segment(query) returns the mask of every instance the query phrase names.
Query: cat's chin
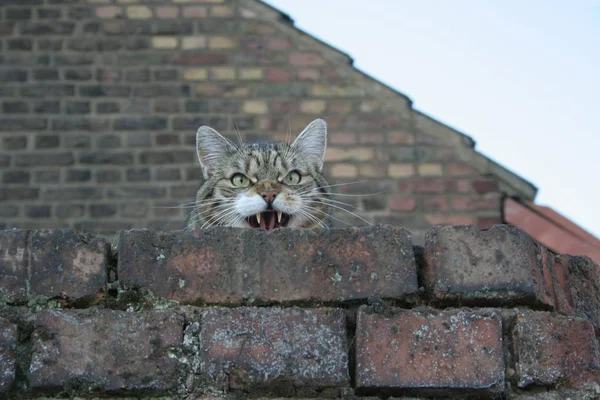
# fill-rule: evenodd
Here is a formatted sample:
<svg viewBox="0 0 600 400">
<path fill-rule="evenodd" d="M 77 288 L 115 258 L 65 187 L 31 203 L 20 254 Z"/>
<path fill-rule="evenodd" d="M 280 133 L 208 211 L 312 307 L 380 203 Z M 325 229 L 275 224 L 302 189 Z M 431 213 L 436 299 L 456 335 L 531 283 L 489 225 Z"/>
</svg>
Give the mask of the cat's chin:
<svg viewBox="0 0 600 400">
<path fill-rule="evenodd" d="M 290 215 L 280 212 L 273 210 L 267 210 L 260 213 L 245 218 L 246 223 L 249 227 L 254 228 L 263 229 L 269 231 L 279 228 L 286 227 L 290 220 Z"/>
</svg>

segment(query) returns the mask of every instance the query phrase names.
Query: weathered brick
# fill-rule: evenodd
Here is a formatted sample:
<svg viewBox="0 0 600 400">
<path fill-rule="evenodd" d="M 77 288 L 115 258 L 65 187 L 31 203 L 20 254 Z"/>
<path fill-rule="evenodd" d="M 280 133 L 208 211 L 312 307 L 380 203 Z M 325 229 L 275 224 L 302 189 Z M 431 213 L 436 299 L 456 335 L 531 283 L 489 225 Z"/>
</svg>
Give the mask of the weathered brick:
<svg viewBox="0 0 600 400">
<path fill-rule="evenodd" d="M 152 17 L 152 11 L 149 7 L 145 6 L 129 6 L 126 11 L 127 13 L 127 17 L 133 19 L 147 19 Z"/>
<path fill-rule="evenodd" d="M 506 225 L 497 225 L 485 232 L 473 226 L 453 226 L 435 227 L 427 232 L 425 248 L 425 265 L 424 274 L 426 287 L 430 290 L 437 300 L 468 302 L 491 304 L 530 304 L 546 308 L 554 306 L 554 292 L 551 265 L 542 262 L 544 249 L 523 232 L 514 227 Z"/>
<path fill-rule="evenodd" d="M 0 375 L 0 394 L 8 392 L 11 388 L 12 384 L 15 379 L 16 373 L 17 330 L 17 326 L 4 318 L 0 318 L 0 371 L 3 371 Z"/>
<path fill-rule="evenodd" d="M 48 205 L 32 205 L 30 206 L 26 206 L 25 211 L 25 215 L 29 218 L 35 219 L 46 218 L 50 218 L 51 216 L 51 207 Z"/>
<path fill-rule="evenodd" d="M 63 201 L 84 200 L 88 200 L 95 199 L 99 198 L 101 192 L 100 188 L 86 187 L 78 187 L 58 188 L 52 187 L 46 189 L 43 193 L 43 199 L 53 201 Z"/>
<path fill-rule="evenodd" d="M 344 163 L 338 163 L 333 165 L 329 168 L 332 177 L 337 178 L 352 178 L 358 176 L 358 170 L 356 165 Z"/>
<path fill-rule="evenodd" d="M 258 386 L 281 385 L 317 387 L 343 387 L 349 385 L 347 346 L 345 327 L 345 315 L 342 309 L 254 308 L 211 308 L 203 312 L 200 334 L 200 372 L 216 383 L 224 383 L 230 389 L 246 389 Z"/>
<path fill-rule="evenodd" d="M 7 42 L 7 46 L 8 50 L 19 51 L 31 51 L 33 48 L 33 40 L 29 38 L 17 38 L 13 39 L 8 39 Z"/>
<path fill-rule="evenodd" d="M 20 154 L 15 156 L 15 164 L 19 167 L 42 166 L 66 166 L 74 164 L 74 158 L 72 153 L 68 152 L 53 153 Z"/>
<path fill-rule="evenodd" d="M 145 199 L 162 198 L 166 196 L 166 188 L 162 187 L 136 187 L 128 186 L 124 187 L 120 186 L 111 186 L 105 190 L 106 195 L 109 199 L 118 198 L 143 198 Z"/>
<path fill-rule="evenodd" d="M 32 338 L 33 345 L 31 362 L 28 376 L 31 387 L 35 390 L 44 390 L 48 392 L 57 392 L 70 385 L 82 381 L 86 382 L 84 389 L 90 392 L 124 392 L 145 391 L 157 394 L 175 389 L 179 373 L 179 364 L 175 358 L 170 356 L 170 352 L 182 345 L 183 331 L 183 316 L 173 311 L 151 311 L 140 314 L 128 312 L 97 309 L 85 310 L 49 310 L 41 312 L 36 316 L 34 332 Z"/>
<path fill-rule="evenodd" d="M 58 183 L 60 180 L 60 171 L 58 170 L 47 169 L 40 171 L 35 171 L 35 173 L 34 178 L 36 183 Z"/>
<path fill-rule="evenodd" d="M 577 318 L 556 316 L 545 312 L 522 312 L 518 314 L 513 332 L 513 344 L 516 361 L 515 368 L 519 387 L 527 387 L 531 385 L 559 385 L 563 387 L 597 389 L 600 378 L 600 352 L 598 343 L 596 339 L 593 326 L 590 322 Z"/>
<path fill-rule="evenodd" d="M 395 178 L 404 178 L 412 176 L 415 174 L 415 168 L 413 164 L 408 164 L 390 164 L 388 167 L 388 173 L 390 177 Z"/>
<path fill-rule="evenodd" d="M 65 180 L 67 182 L 83 182 L 91 180 L 91 170 L 87 169 L 70 169 L 66 171 L 66 175 Z"/>
<path fill-rule="evenodd" d="M 29 111 L 29 105 L 27 102 L 21 101 L 6 101 L 2 103 L 2 111 L 5 113 L 11 114 L 15 114 L 28 113 Z"/>
<path fill-rule="evenodd" d="M 29 183 L 30 175 L 29 171 L 15 170 L 5 170 L 2 174 L 2 182 L 9 184 L 25 184 Z"/>
<path fill-rule="evenodd" d="M 2 138 L 2 150 L 21 150 L 27 147 L 27 136 L 9 136 Z"/>
<path fill-rule="evenodd" d="M 0 252 L 3 256 L 0 259 L 0 287 L 3 287 L 0 291 L 0 301 L 12 303 L 24 303 L 27 299 L 27 267 L 28 257 L 27 250 L 30 231 L 20 230 L 6 230 L 0 232 Z M 2 376 L 0 373 L 0 384 Z"/>
<path fill-rule="evenodd" d="M 37 149 L 41 149 L 56 148 L 60 146 L 60 136 L 58 135 L 37 135 L 35 138 L 35 148 Z"/>
<path fill-rule="evenodd" d="M 37 11 L 37 15 L 39 19 L 60 19 L 62 16 L 62 10 L 59 8 L 39 8 L 35 11 Z"/>
<path fill-rule="evenodd" d="M 162 117 L 145 116 L 141 117 L 120 117 L 114 121 L 114 130 L 161 130 L 166 129 L 167 125 L 167 118 Z"/>
<path fill-rule="evenodd" d="M 89 131 L 93 132 L 106 131 L 109 129 L 109 120 L 104 118 L 82 117 L 68 117 L 66 118 L 61 118 L 53 119 L 52 122 L 51 129 L 55 131 Z"/>
<path fill-rule="evenodd" d="M 72 34 L 74 30 L 75 26 L 75 22 L 71 21 L 44 21 L 40 22 L 27 22 L 23 23 L 22 29 L 22 33 L 30 35 L 65 35 Z"/>
<path fill-rule="evenodd" d="M 128 165 L 133 163 L 133 154 L 124 152 L 104 151 L 96 151 L 94 152 L 89 152 L 81 153 L 79 157 L 79 162 L 83 164 L 105 164 L 124 165 Z"/>
<path fill-rule="evenodd" d="M 403 229 L 385 226 L 362 229 L 354 228 L 327 231 L 281 229 L 270 233 L 259 230 L 242 230 L 219 228 L 206 232 L 198 232 L 199 237 L 179 232 L 166 233 L 143 231 L 122 232 L 119 241 L 119 280 L 124 287 L 144 287 L 159 296 L 187 303 L 237 303 L 257 301 L 264 302 L 327 301 L 350 301 L 377 296 L 385 298 L 402 298 L 414 294 L 417 289 L 415 262 L 409 233 Z"/>
<path fill-rule="evenodd" d="M 356 353 L 356 386 L 362 388 L 411 389 L 414 393 L 425 394 L 432 392 L 447 394 L 488 394 L 497 395 L 504 390 L 504 361 L 501 317 L 498 313 L 467 310 L 413 310 L 391 309 L 379 315 L 371 307 L 361 307 L 357 320 Z"/>
<path fill-rule="evenodd" d="M 44 130 L 47 125 L 47 120 L 44 118 L 37 118 L 33 117 L 25 118 L 17 118 L 13 117 L 6 118 L 2 117 L 4 118 L 0 118 L 0 131 L 27 131 Z"/>
</svg>

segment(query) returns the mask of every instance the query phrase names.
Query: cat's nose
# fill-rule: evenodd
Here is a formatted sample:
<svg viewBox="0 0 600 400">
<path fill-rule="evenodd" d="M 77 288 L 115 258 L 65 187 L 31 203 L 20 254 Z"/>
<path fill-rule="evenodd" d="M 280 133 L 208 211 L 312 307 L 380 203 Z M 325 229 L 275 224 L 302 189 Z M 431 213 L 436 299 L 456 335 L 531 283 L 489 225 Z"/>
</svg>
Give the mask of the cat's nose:
<svg viewBox="0 0 600 400">
<path fill-rule="evenodd" d="M 266 190 L 261 193 L 261 195 L 268 205 L 271 205 L 272 203 L 275 199 L 277 195 L 277 192 L 272 190 Z"/>
</svg>

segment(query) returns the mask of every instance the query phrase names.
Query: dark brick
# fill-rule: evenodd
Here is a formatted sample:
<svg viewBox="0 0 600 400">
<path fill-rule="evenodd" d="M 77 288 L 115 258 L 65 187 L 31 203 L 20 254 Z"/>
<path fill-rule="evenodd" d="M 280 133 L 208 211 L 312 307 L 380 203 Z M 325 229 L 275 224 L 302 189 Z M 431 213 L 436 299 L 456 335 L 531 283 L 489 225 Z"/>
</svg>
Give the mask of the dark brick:
<svg viewBox="0 0 600 400">
<path fill-rule="evenodd" d="M 70 19 L 78 20 L 90 18 L 94 16 L 93 9 L 93 8 L 86 6 L 73 6 L 68 8 L 69 12 L 68 15 Z M 75 1 L 72 2 L 75 3 Z"/>
<path fill-rule="evenodd" d="M 448 226 L 432 228 L 427 234 L 425 248 L 425 266 L 424 270 L 425 284 L 437 300 L 455 302 L 483 304 L 533 304 L 546 308 L 554 305 L 552 294 L 552 287 L 547 285 L 544 278 L 551 273 L 542 262 L 542 248 L 526 234 L 515 227 L 504 225 L 497 225 L 486 231 L 481 231 L 473 226 Z"/>
<path fill-rule="evenodd" d="M 195 157 L 194 156 L 193 151 L 178 150 L 172 150 L 170 151 L 166 150 L 164 151 L 145 151 L 140 154 L 140 162 L 143 164 L 161 164 L 184 163 L 190 163 L 194 162 Z"/>
<path fill-rule="evenodd" d="M 73 165 L 75 161 L 74 162 L 73 154 L 69 152 L 63 152 L 59 153 L 47 153 L 25 154 L 20 154 L 15 156 L 15 164 L 20 167 L 41 166 L 64 166 Z"/>
<path fill-rule="evenodd" d="M 60 204 L 56 206 L 56 215 L 60 218 L 78 218 L 82 217 L 85 213 L 85 206 L 80 204 Z"/>
<path fill-rule="evenodd" d="M 155 179 L 159 181 L 174 181 L 181 180 L 181 173 L 179 169 L 177 168 L 158 168 L 155 172 Z"/>
<path fill-rule="evenodd" d="M 150 85 L 146 85 L 135 87 L 133 89 L 133 95 L 137 97 L 145 97 L 149 98 L 162 97 L 186 97 L 190 95 L 190 89 L 188 85 L 174 84 L 169 85 L 161 84 L 154 84 Z"/>
<path fill-rule="evenodd" d="M 75 134 L 73 135 L 62 135 L 63 139 L 63 146 L 66 148 L 80 149 L 91 148 L 91 138 L 89 135 L 81 134 Z"/>
<path fill-rule="evenodd" d="M 28 75 L 26 70 L 14 69 L 2 69 L 0 72 L 0 82 L 23 82 L 27 80 Z"/>
<path fill-rule="evenodd" d="M 36 317 L 32 341 L 33 345 L 31 364 L 28 377 L 32 389 L 59 392 L 63 390 L 64 385 L 77 382 L 86 381 L 84 388 L 92 392 L 132 392 L 162 393 L 177 388 L 180 363 L 169 354 L 182 344 L 184 316 L 172 311 L 151 311 L 141 314 L 110 310 L 90 309 L 86 310 L 49 310 L 40 312 Z"/>
<path fill-rule="evenodd" d="M 83 182 L 90 181 L 91 179 L 91 170 L 87 169 L 68 169 L 66 172 L 66 182 Z"/>
<path fill-rule="evenodd" d="M 578 256 L 562 255 L 555 257 L 554 262 L 556 267 L 552 270 L 554 279 L 560 283 L 554 285 L 554 297 L 558 310 L 567 314 L 574 314 L 579 316 L 592 322 L 597 330 L 600 330 L 600 267 L 589 258 L 585 256 Z"/>
<path fill-rule="evenodd" d="M 90 131 L 94 132 L 105 131 L 109 130 L 109 120 L 101 118 L 83 117 L 73 117 L 69 118 L 52 119 L 51 129 L 57 131 Z"/>
<path fill-rule="evenodd" d="M 51 65 L 52 60 L 50 55 L 46 54 L 31 53 L 17 52 L 9 53 L 2 56 L 2 60 L 4 65 L 11 66 L 32 66 L 43 65 L 47 66 Z"/>
<path fill-rule="evenodd" d="M 96 104 L 96 112 L 99 114 L 114 113 L 118 113 L 120 110 L 120 104 L 116 102 L 100 102 Z"/>
<path fill-rule="evenodd" d="M 61 39 L 39 39 L 38 42 L 37 49 L 41 51 L 58 51 L 62 50 L 63 46 L 63 40 Z"/>
<path fill-rule="evenodd" d="M 0 287 L 4 288 L 0 292 L 0 301 L 12 303 L 24 303 L 27 299 L 27 246 L 29 238 L 29 231 L 21 230 L 10 230 L 0 231 L 0 253 L 4 255 L 0 259 Z M 1 194 L 3 189 L 0 187 L 0 200 L 2 195 Z M 0 374 L 0 382 L 2 382 L 2 374 Z"/>
<path fill-rule="evenodd" d="M 17 38 L 13 39 L 8 39 L 7 42 L 7 46 L 8 50 L 17 51 L 31 51 L 33 48 L 33 40 L 29 38 Z"/>
<path fill-rule="evenodd" d="M 178 134 L 174 134 L 171 133 L 167 134 L 160 134 L 156 136 L 156 144 L 160 146 L 179 145 L 180 143 L 180 138 Z"/>
<path fill-rule="evenodd" d="M 27 20 L 32 18 L 32 12 L 31 8 L 9 8 L 5 9 L 5 18 L 11 20 Z"/>
<path fill-rule="evenodd" d="M 59 8 L 41 8 L 37 9 L 37 15 L 39 19 L 60 19 L 62 16 L 62 10 Z"/>
<path fill-rule="evenodd" d="M 36 184 L 37 183 L 58 183 L 60 180 L 60 171 L 58 170 L 46 170 L 36 171 L 34 176 Z"/>
<path fill-rule="evenodd" d="M 36 219 L 41 218 L 50 218 L 51 216 L 51 207 L 48 205 L 33 205 L 31 206 L 27 206 L 25 210 L 26 210 L 26 216 L 30 218 Z"/>
<path fill-rule="evenodd" d="M 87 114 L 91 112 L 91 105 L 89 101 L 67 101 L 65 104 L 65 110 L 67 114 Z"/>
<path fill-rule="evenodd" d="M 123 230 L 128 230 L 132 228 L 133 223 L 124 221 L 108 221 L 100 219 L 96 220 L 84 220 L 84 222 L 79 222 L 75 223 L 75 229 L 80 230 L 86 232 L 92 232 L 101 233 L 112 236 L 118 231 Z"/>
<path fill-rule="evenodd" d="M 10 136 L 8 137 L 2 137 L 2 148 L 5 150 L 21 150 L 27 147 L 27 136 Z"/>
<path fill-rule="evenodd" d="M 595 389 L 600 381 L 600 351 L 595 335 L 593 326 L 590 322 L 577 318 L 569 318 L 557 316 L 543 312 L 523 312 L 518 315 L 513 332 L 514 339 L 513 344 L 516 360 L 516 371 L 519 387 L 527 387 L 533 385 L 559 385 L 562 387 Z"/>
<path fill-rule="evenodd" d="M 59 114 L 60 112 L 60 102 L 58 101 L 54 101 L 50 100 L 48 101 L 39 101 L 34 103 L 34 111 L 35 113 L 44 114 Z"/>
<path fill-rule="evenodd" d="M 100 97 L 104 96 L 109 97 L 126 97 L 130 96 L 131 88 L 127 86 L 103 85 L 87 85 L 79 87 L 79 92 L 81 96 L 94 97 Z"/>
<path fill-rule="evenodd" d="M 68 188 L 62 187 L 64 188 L 48 188 L 44 191 L 43 196 L 43 200 L 58 201 L 87 200 L 96 200 L 101 198 L 101 191 L 99 188 L 83 187 Z"/>
<path fill-rule="evenodd" d="M 67 80 L 71 80 L 84 81 L 92 79 L 93 75 L 91 70 L 85 69 L 68 69 L 64 71 L 64 78 Z"/>
<path fill-rule="evenodd" d="M 37 149 L 41 149 L 56 148 L 60 146 L 60 136 L 58 135 L 37 135 L 35 138 L 35 148 Z"/>
<path fill-rule="evenodd" d="M 284 384 L 296 387 L 349 387 L 349 377 L 344 313 L 342 309 L 254 308 L 212 308 L 203 312 L 200 334 L 200 347 L 198 351 L 200 358 L 201 373 L 215 383 L 224 383 L 231 389 L 247 389 L 256 386 L 275 386 Z"/>
<path fill-rule="evenodd" d="M 96 139 L 96 147 L 100 149 L 104 149 L 117 148 L 121 147 L 121 140 L 120 136 L 114 135 L 102 135 Z"/>
<path fill-rule="evenodd" d="M 38 84 L 34 85 L 20 86 L 21 95 L 24 97 L 42 98 L 48 96 L 64 97 L 73 96 L 75 92 L 75 86 L 66 84 Z M 55 106 L 59 102 L 55 101 L 44 101 L 37 104 L 50 104 L 54 106 L 50 110 L 36 110 L 36 112 L 46 113 L 49 112 L 55 112 L 54 109 L 60 106 Z"/>
<path fill-rule="evenodd" d="M 15 24 L 14 22 L 2 21 L 0 21 L 0 34 L 6 36 L 12 35 L 14 30 Z"/>
<path fill-rule="evenodd" d="M 239 303 L 253 299 L 262 302 L 327 301 L 352 301 L 375 296 L 385 298 L 403 298 L 416 292 L 417 288 L 416 268 L 409 233 L 401 228 L 383 227 L 355 228 L 325 231 L 280 229 L 272 232 L 249 229 L 219 228 L 206 232 L 199 232 L 197 237 L 180 232 L 167 233 L 144 231 L 121 232 L 119 258 L 119 277 L 123 285 L 144 287 L 152 291 L 155 295 L 187 303 L 203 302 L 212 304 Z"/>
<path fill-rule="evenodd" d="M 113 204 L 91 204 L 89 208 L 91 218 L 109 217 L 115 215 L 117 211 L 117 206 Z"/>
<path fill-rule="evenodd" d="M 13 170 L 5 170 L 2 175 L 2 182 L 8 184 L 25 184 L 29 183 L 30 175 L 29 171 Z"/>
<path fill-rule="evenodd" d="M 16 118 L 0 118 L 0 131 L 12 131 L 35 130 L 42 130 L 46 128 L 47 124 L 47 120 L 44 118 Z"/>
<path fill-rule="evenodd" d="M 29 111 L 29 105 L 27 102 L 21 101 L 6 101 L 2 103 L 2 111 L 5 113 L 13 114 L 28 113 Z"/>
<path fill-rule="evenodd" d="M 11 157 L 8 155 L 6 155 L 0 154 L 0 165 L 1 167 L 5 167 L 9 166 L 11 161 Z"/>
<path fill-rule="evenodd" d="M 85 52 L 100 52 L 115 51 L 121 48 L 122 44 L 121 40 L 115 39 L 104 38 L 85 36 L 87 37 L 81 37 L 70 39 L 67 43 L 67 47 L 69 50 Z"/>
<path fill-rule="evenodd" d="M 51 69 L 47 68 L 45 69 L 37 69 L 33 71 L 33 75 L 34 79 L 39 80 L 58 80 L 59 78 L 59 70 L 57 69 Z"/>
<path fill-rule="evenodd" d="M 60 66 L 69 66 L 90 65 L 94 64 L 94 54 L 71 54 L 60 54 L 56 55 L 55 60 L 56 58 L 56 64 Z"/>
<path fill-rule="evenodd" d="M 499 314 L 468 310 L 448 311 L 387 310 L 385 314 L 377 314 L 369 307 L 361 307 L 357 318 L 356 355 L 356 385 L 360 388 L 412 389 L 414 393 L 426 395 L 433 390 L 442 391 L 443 395 L 487 393 L 496 394 L 504 390 L 504 363 L 502 329 L 502 321 Z"/>
<path fill-rule="evenodd" d="M 179 113 L 182 109 L 180 103 L 176 101 L 172 101 L 171 99 L 156 99 L 154 103 L 154 111 L 158 113 Z"/>
<path fill-rule="evenodd" d="M 146 37 L 137 37 L 133 36 L 135 37 L 118 38 L 123 44 L 126 49 L 135 51 L 142 50 L 151 49 L 151 42 L 150 38 Z"/>
<path fill-rule="evenodd" d="M 17 217 L 19 214 L 19 207 L 15 205 L 3 205 L 0 209 L 0 217 L 2 218 L 6 218 Z"/>
<path fill-rule="evenodd" d="M 109 187 L 105 190 L 107 198 L 141 198 L 145 199 L 162 198 L 166 197 L 166 188 L 160 187 L 136 187 L 130 186 L 120 187 L 116 187 Z"/>
<path fill-rule="evenodd" d="M 30 35 L 65 35 L 72 34 L 74 30 L 75 26 L 75 22 L 69 21 L 53 21 L 51 22 L 25 22 L 22 27 L 22 33 Z"/>
<path fill-rule="evenodd" d="M 127 218 L 128 217 L 136 218 L 140 218 L 145 217 L 148 213 L 149 208 L 147 203 L 143 202 L 127 202 L 127 203 L 119 205 L 119 212 L 120 216 Z"/>
<path fill-rule="evenodd" d="M 0 318 L 0 370 L 3 372 L 0 375 L 0 394 L 9 392 L 16 376 L 16 361 L 17 341 L 18 337 L 17 326 L 4 318 Z"/>
<path fill-rule="evenodd" d="M 161 130 L 166 129 L 167 125 L 167 118 L 161 117 L 122 117 L 114 120 L 114 130 Z"/>
<path fill-rule="evenodd" d="M 79 158 L 79 162 L 83 164 L 105 164 L 124 165 L 128 165 L 133 163 L 133 154 L 129 153 L 121 152 L 112 152 L 97 151 L 93 152 L 89 152 L 81 153 Z"/>
<path fill-rule="evenodd" d="M 117 170 L 97 170 L 96 173 L 96 179 L 98 183 L 112 183 L 121 181 L 121 171 Z"/>
<path fill-rule="evenodd" d="M 209 101 L 207 100 L 188 100 L 185 104 L 185 110 L 186 112 L 201 113 L 208 113 L 209 111 Z"/>
<path fill-rule="evenodd" d="M 143 69 L 138 69 L 130 70 L 126 71 L 125 75 L 125 79 L 128 81 L 135 82 L 146 82 L 150 81 L 150 71 L 147 67 Z"/>
<path fill-rule="evenodd" d="M 174 81 L 179 80 L 179 75 L 177 70 L 175 69 L 166 69 L 164 70 L 154 70 L 153 72 L 153 76 L 154 80 L 161 81 Z"/>
<path fill-rule="evenodd" d="M 140 168 L 136 169 L 128 169 L 126 172 L 126 177 L 128 181 L 150 181 L 151 177 L 150 170 L 147 168 L 138 169 Z"/>
</svg>

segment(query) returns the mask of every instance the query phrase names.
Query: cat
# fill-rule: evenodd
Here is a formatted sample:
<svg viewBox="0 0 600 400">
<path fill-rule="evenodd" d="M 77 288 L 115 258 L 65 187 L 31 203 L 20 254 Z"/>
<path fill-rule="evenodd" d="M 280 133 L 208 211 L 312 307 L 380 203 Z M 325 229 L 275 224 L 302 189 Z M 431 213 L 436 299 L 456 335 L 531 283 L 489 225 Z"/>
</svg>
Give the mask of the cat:
<svg viewBox="0 0 600 400">
<path fill-rule="evenodd" d="M 329 227 L 328 183 L 322 174 L 327 141 L 327 125 L 323 119 L 316 119 L 306 126 L 293 143 L 278 142 L 246 143 L 235 144 L 208 126 L 202 126 L 197 130 L 196 139 L 197 154 L 205 181 L 197 192 L 195 204 L 186 223 L 186 230 L 191 231 L 217 226 L 224 226 L 244 228 L 257 228 L 269 231 L 279 228 L 325 228 Z"/>
</svg>

